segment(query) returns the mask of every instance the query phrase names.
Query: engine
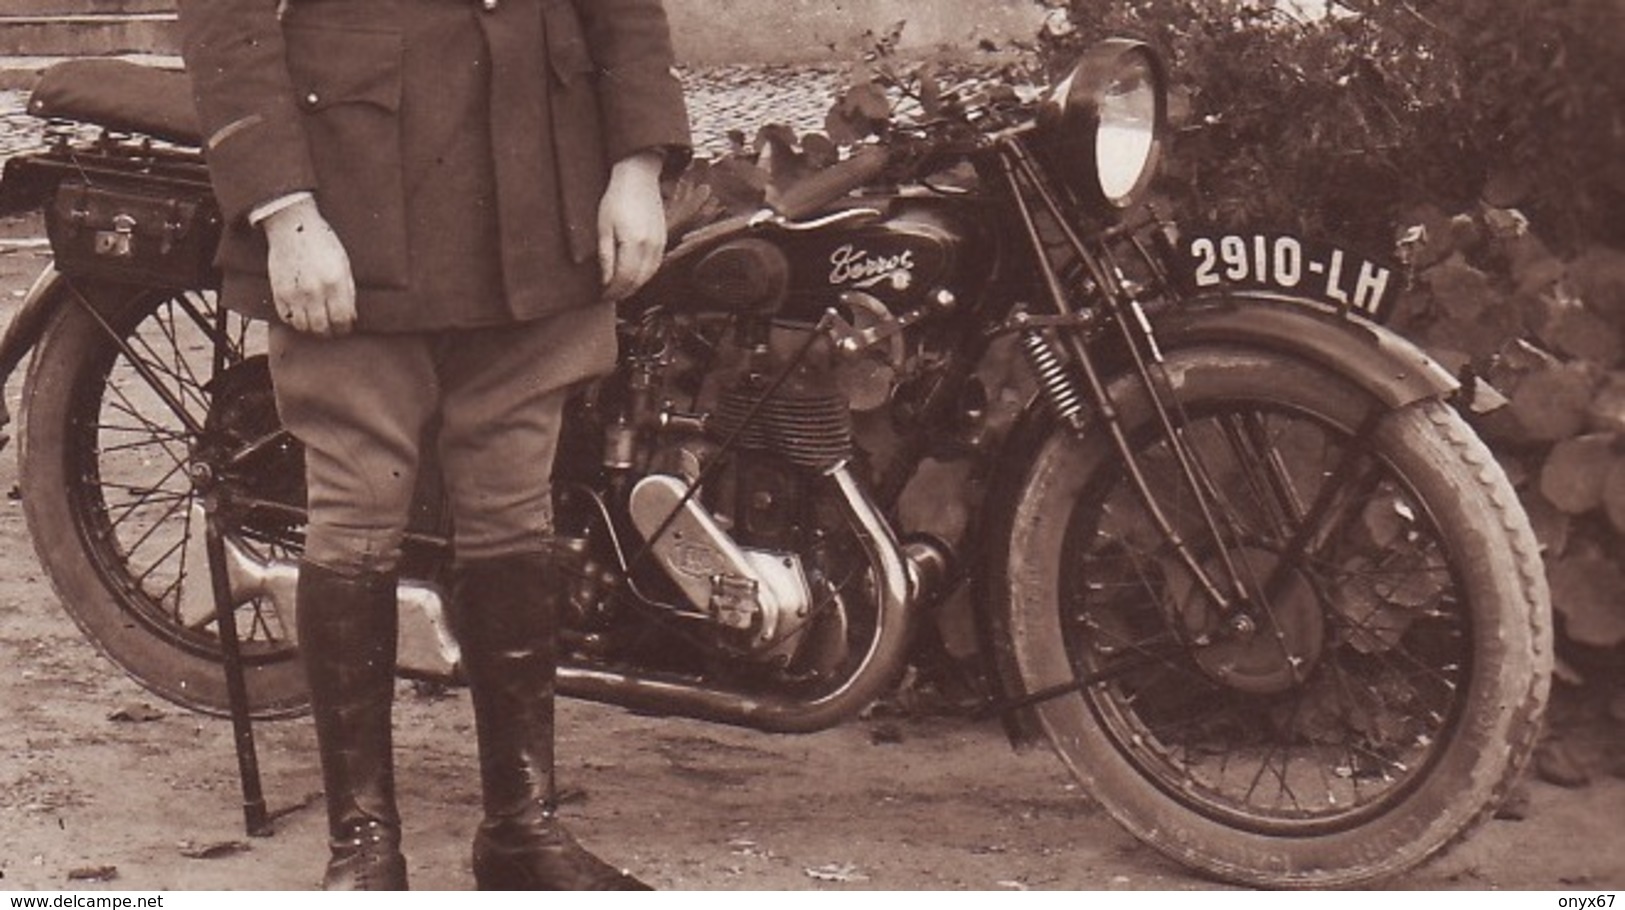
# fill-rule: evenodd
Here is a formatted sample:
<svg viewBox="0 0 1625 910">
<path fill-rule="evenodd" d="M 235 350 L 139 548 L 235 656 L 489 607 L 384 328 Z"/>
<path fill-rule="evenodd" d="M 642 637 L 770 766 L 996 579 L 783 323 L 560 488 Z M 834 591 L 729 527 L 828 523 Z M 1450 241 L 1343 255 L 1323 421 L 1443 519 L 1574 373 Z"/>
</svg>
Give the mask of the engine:
<svg viewBox="0 0 1625 910">
<path fill-rule="evenodd" d="M 756 235 L 721 242 L 663 270 L 658 305 L 623 312 L 621 369 L 574 404 L 560 457 L 561 475 L 579 479 L 562 499 L 582 500 L 562 510 L 559 527 L 573 526 L 590 563 L 621 571 L 586 571 L 572 623 L 576 645 L 613 654 L 631 613 L 679 628 L 681 638 L 793 677 L 829 678 L 876 623 L 876 538 L 885 538 L 907 571 L 924 579 L 947 563 L 946 555 L 919 542 L 905 549 L 863 491 L 874 490 L 900 447 L 899 417 L 937 360 L 931 346 L 955 308 L 960 235 L 932 217 L 881 219 L 861 212 L 825 228 L 766 239 Z"/>
<path fill-rule="evenodd" d="M 736 336 L 720 338 L 713 364 L 682 367 L 682 358 L 669 359 L 667 377 L 672 386 L 699 385 L 692 410 L 664 409 L 644 473 L 631 484 L 627 507 L 632 522 L 671 582 L 680 589 L 689 604 L 708 616 L 721 642 L 738 652 L 800 672 L 820 673 L 844 660 L 848 627 L 853 622 L 854 585 L 862 576 L 866 560 L 855 546 L 827 475 L 831 470 L 848 470 L 856 454 L 849 406 L 824 358 L 794 366 L 770 343 L 741 344 Z M 780 330 L 781 340 L 805 344 L 808 330 Z"/>
</svg>

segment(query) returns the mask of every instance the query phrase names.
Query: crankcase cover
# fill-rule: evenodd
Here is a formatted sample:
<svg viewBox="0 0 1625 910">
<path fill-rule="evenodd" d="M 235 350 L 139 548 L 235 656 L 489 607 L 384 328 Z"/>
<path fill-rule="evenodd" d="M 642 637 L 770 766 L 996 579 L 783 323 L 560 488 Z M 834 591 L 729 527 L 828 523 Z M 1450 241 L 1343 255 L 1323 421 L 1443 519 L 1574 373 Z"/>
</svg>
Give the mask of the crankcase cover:
<svg viewBox="0 0 1625 910">
<path fill-rule="evenodd" d="M 634 524 L 647 540 L 665 572 L 695 606 L 723 626 L 750 633 L 757 647 L 772 647 L 804 624 L 810 613 L 811 595 L 799 557 L 793 554 L 756 551 L 741 547 L 704 507 L 683 478 L 657 474 L 644 477 L 632 488 L 628 507 Z"/>
</svg>

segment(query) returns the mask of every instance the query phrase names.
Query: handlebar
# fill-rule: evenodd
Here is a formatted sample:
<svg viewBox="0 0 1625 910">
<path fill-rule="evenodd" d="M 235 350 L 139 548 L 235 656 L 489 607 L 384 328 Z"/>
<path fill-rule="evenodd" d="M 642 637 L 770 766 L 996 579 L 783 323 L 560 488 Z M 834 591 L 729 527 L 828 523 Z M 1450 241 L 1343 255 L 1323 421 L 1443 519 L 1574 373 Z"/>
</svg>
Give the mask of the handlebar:
<svg viewBox="0 0 1625 910">
<path fill-rule="evenodd" d="M 816 213 L 829 203 L 874 180 L 883 174 L 891 160 L 891 153 L 884 147 L 868 146 L 857 151 L 845 160 L 813 174 L 795 183 L 769 204 L 777 215 L 790 220 L 799 220 Z"/>
</svg>

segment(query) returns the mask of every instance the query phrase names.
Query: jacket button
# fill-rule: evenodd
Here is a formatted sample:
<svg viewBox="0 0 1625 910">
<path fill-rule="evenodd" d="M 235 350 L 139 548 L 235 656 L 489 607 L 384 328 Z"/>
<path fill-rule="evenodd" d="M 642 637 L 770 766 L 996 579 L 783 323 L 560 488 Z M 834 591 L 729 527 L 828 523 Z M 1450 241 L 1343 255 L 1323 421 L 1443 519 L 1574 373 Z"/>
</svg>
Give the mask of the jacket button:
<svg viewBox="0 0 1625 910">
<path fill-rule="evenodd" d="M 489 12 L 497 9 L 501 0 L 481 0 L 481 4 L 484 10 Z"/>
<path fill-rule="evenodd" d="M 306 105 L 314 107 L 319 103 L 320 99 L 319 95 L 314 91 L 307 94 L 305 98 Z"/>
</svg>

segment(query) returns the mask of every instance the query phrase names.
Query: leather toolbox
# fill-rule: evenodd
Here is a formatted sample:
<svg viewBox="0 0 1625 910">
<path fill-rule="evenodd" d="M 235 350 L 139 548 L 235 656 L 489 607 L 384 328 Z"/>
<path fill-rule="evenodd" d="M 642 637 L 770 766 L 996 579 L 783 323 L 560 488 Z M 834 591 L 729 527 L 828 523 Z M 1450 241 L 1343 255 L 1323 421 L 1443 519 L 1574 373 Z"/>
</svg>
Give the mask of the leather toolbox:
<svg viewBox="0 0 1625 910">
<path fill-rule="evenodd" d="M 177 289 L 199 289 L 217 286 L 219 280 L 213 261 L 221 230 L 221 215 L 206 186 L 193 187 L 181 182 L 154 181 L 135 175 L 122 179 L 99 175 L 93 180 L 72 177 L 62 180 L 45 212 L 46 227 L 58 269 L 66 275 Z"/>
</svg>

